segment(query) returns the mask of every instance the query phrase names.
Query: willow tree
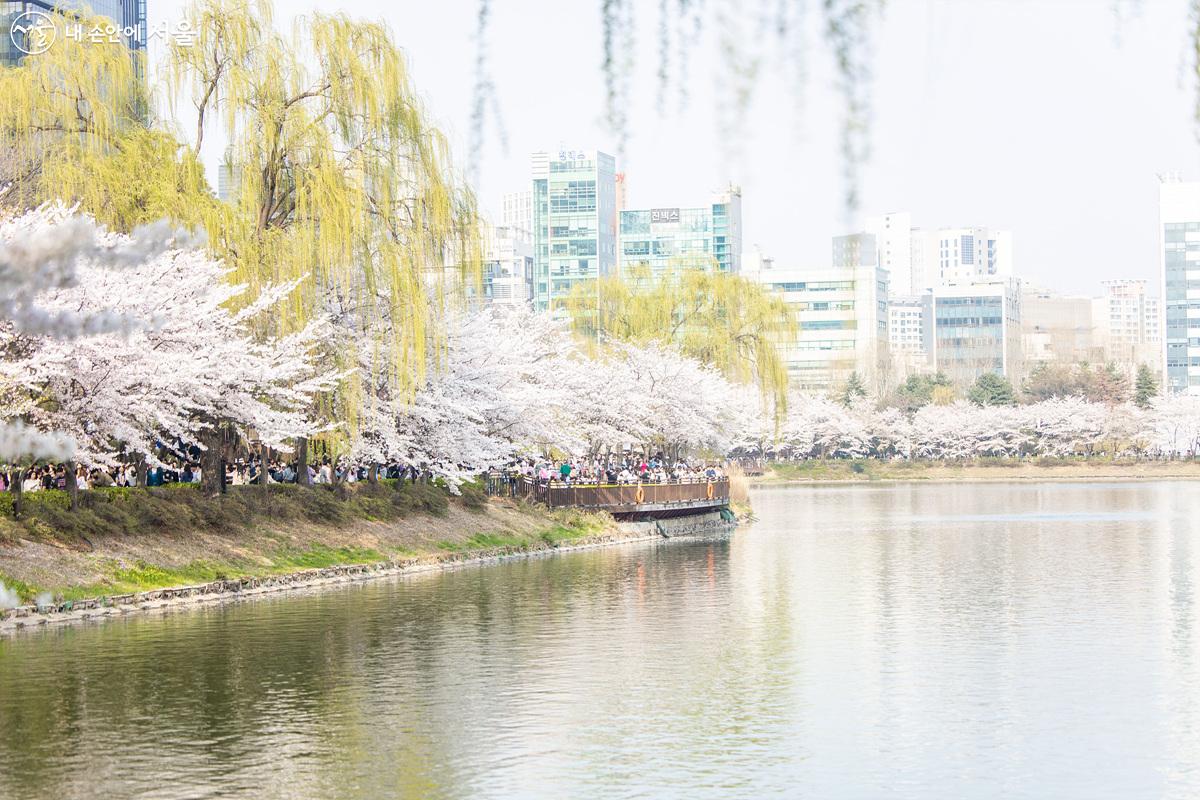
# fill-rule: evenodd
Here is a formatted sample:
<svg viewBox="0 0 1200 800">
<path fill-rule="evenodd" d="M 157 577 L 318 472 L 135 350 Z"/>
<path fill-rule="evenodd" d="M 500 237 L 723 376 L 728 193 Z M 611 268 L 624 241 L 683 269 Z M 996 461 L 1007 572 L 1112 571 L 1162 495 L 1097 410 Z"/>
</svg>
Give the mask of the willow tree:
<svg viewBox="0 0 1200 800">
<path fill-rule="evenodd" d="M 638 266 L 625 273 L 578 284 L 564 302 L 577 334 L 598 341 L 608 338 L 637 343 L 659 342 L 674 345 L 685 354 L 718 369 L 732 381 L 757 383 L 764 397 L 780 412 L 786 407 L 787 373 L 779 348 L 797 337 L 796 323 L 783 300 L 743 277 L 713 269 L 684 269 L 655 278 L 645 266 Z"/>
<path fill-rule="evenodd" d="M 85 37 L 69 38 L 67 25 L 89 31 L 95 21 L 56 14 L 47 15 L 56 27 L 53 45 L 41 53 L 26 56 L 19 66 L 0 69 L 0 204 L 23 211 L 55 198 L 77 204 L 111 229 L 124 231 L 165 217 L 195 228 L 210 225 L 217 211 L 196 156 L 166 131 L 156 127 L 150 113 L 153 103 L 141 74 L 140 56 L 118 41 L 91 42 Z"/>
<path fill-rule="evenodd" d="M 403 54 L 383 24 L 353 21 L 340 14 L 298 18 L 289 35 L 273 28 L 270 4 L 259 0 L 201 0 L 187 11 L 197 36 L 192 46 L 172 45 L 169 70 L 175 95 L 190 98 L 196 114 L 197 144 L 211 126 L 220 125 L 229 144 L 223 168 L 235 180 L 230 212 L 211 243 L 234 267 L 233 279 L 256 288 L 269 283 L 303 281 L 275 318 L 280 332 L 294 331 L 316 315 L 329 314 L 343 333 L 333 355 L 348 366 L 361 364 L 359 348 L 368 351 L 367 374 L 349 381 L 334 401 L 333 415 L 354 423 L 357 404 L 376 391 L 411 393 L 441 346 L 436 326 L 448 260 L 476 277 L 482 260 L 475 200 L 452 168 L 447 141 L 433 125 L 411 81 Z"/>
</svg>

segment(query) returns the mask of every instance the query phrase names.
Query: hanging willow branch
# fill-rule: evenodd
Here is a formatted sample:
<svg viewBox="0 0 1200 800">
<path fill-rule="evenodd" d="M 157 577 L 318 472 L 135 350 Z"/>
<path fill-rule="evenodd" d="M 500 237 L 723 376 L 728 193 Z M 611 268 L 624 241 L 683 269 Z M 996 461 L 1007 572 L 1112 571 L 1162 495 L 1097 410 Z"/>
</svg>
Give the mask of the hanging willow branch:
<svg viewBox="0 0 1200 800">
<path fill-rule="evenodd" d="M 838 88 L 844 103 L 841 136 L 842 163 L 845 186 L 844 204 L 847 215 L 851 217 L 859 205 L 859 170 L 869 155 L 869 121 L 870 116 L 869 89 L 870 70 L 867 55 L 869 51 L 869 28 L 872 14 L 877 5 L 877 0 L 824 0 L 825 34 L 834 56 L 838 75 Z"/>
<path fill-rule="evenodd" d="M 746 2 L 706 2 L 702 0 L 674 0 L 658 0 L 656 103 L 660 113 L 665 110 L 667 94 L 673 75 L 681 109 L 688 103 L 688 78 L 691 59 L 706 26 L 716 26 L 716 42 L 722 66 L 721 96 L 716 121 L 723 141 L 730 147 L 727 157 L 736 154 L 737 129 L 751 104 L 766 59 L 761 44 L 773 29 L 779 41 L 783 65 L 792 74 L 798 112 L 802 110 L 806 72 L 805 21 L 807 0 L 761 0 L 758 24 L 745 25 Z M 883 0 L 820 0 L 823 38 L 833 55 L 837 76 L 836 87 L 844 102 L 839 143 L 846 186 L 844 202 L 848 215 L 859 207 L 860 171 L 869 154 L 870 101 L 870 31 Z M 629 77 L 633 66 L 631 33 L 633 29 L 632 0 L 601 0 L 603 62 L 606 118 L 622 154 L 629 135 Z"/>
<path fill-rule="evenodd" d="M 473 88 L 467 175 L 472 186 L 478 186 L 480 168 L 484 143 L 487 111 L 490 107 L 497 124 L 497 133 L 502 149 L 507 152 L 507 139 L 499 114 L 497 93 L 488 69 L 488 34 L 491 17 L 490 0 L 479 0 L 475 41 L 476 51 L 474 88 Z"/>
<path fill-rule="evenodd" d="M 606 120 L 615 137 L 618 160 L 623 159 L 628 138 L 629 74 L 633 68 L 633 13 L 632 0 L 602 0 L 602 69 L 605 81 L 605 108 Z"/>
<path fill-rule="evenodd" d="M 1197 134 L 1200 138 L 1200 0 L 1191 0 L 1189 10 L 1191 54 L 1192 58 L 1192 70 L 1195 83 L 1194 117 L 1197 123 Z"/>
</svg>

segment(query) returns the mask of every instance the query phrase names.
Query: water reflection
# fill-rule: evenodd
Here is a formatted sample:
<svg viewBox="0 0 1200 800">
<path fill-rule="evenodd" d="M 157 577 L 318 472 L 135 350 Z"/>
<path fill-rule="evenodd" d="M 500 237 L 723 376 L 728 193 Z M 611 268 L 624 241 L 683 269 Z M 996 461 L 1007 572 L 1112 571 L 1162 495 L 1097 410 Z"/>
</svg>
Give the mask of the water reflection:
<svg viewBox="0 0 1200 800">
<path fill-rule="evenodd" d="M 759 491 L 754 498 L 761 521 L 727 542 L 621 547 L 101 625 L 33 633 L 0 643 L 0 797 L 553 797 L 574 796 L 1069 797 L 1196 796 L 1200 791 L 1200 681 L 1194 613 L 1199 500 L 1193 483 L 1001 484 L 805 487 Z"/>
</svg>

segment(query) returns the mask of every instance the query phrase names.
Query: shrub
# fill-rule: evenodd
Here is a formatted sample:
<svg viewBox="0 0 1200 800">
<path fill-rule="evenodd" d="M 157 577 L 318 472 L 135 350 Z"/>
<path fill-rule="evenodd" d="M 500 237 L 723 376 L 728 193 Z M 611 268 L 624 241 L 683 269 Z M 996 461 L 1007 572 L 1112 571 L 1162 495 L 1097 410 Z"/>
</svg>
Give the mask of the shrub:
<svg viewBox="0 0 1200 800">
<path fill-rule="evenodd" d="M 486 507 L 488 502 L 487 496 L 480 482 L 469 482 L 460 485 L 460 499 L 465 508 L 475 511 L 479 511 Z"/>
<path fill-rule="evenodd" d="M 392 502 L 400 511 L 404 515 L 415 512 L 422 512 L 440 517 L 445 514 L 449 505 L 448 495 L 445 491 L 431 484 L 425 483 L 397 483 Z"/>
</svg>

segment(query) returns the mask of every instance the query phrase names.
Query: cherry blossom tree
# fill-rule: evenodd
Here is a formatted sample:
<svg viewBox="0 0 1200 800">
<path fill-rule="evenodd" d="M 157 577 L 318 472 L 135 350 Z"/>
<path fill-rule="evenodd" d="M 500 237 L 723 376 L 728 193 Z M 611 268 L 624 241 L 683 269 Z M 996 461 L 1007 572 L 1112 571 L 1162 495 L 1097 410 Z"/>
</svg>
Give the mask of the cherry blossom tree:
<svg viewBox="0 0 1200 800">
<path fill-rule="evenodd" d="M 80 263 L 88 263 L 95 269 L 118 269 L 144 263 L 181 238 L 165 223 L 141 227 L 128 237 L 116 237 L 104 233 L 88 218 L 74 215 L 73 209 L 56 202 L 18 216 L 0 218 L 0 315 L 9 332 L 62 339 L 108 332 L 128 332 L 139 320 L 105 307 L 48 309 L 36 302 L 42 293 L 78 287 Z M 0 460 L 7 461 L 69 458 L 74 450 L 74 440 L 58 431 L 45 431 L 12 419 L 0 425 Z"/>
<path fill-rule="evenodd" d="M 271 447 L 287 449 L 292 438 L 313 434 L 317 426 L 305 413 L 315 393 L 334 387 L 338 375 L 315 367 L 311 354 L 324 329 L 319 321 L 286 338 L 265 339 L 252 336 L 251 323 L 291 290 L 295 284 L 273 287 L 235 314 L 227 306 L 245 290 L 226 281 L 226 268 L 196 250 L 170 250 L 146 259 L 144 249 L 115 269 L 103 260 L 88 258 L 72 262 L 70 280 L 54 279 L 33 297 L 37 308 L 34 320 L 54 321 L 54 331 L 69 330 L 73 338 L 51 335 L 48 326 L 10 326 L 0 334 L 0 345 L 9 357 L 0 362 L 0 418 L 22 418 L 41 433 L 70 436 L 76 444 L 75 459 L 88 466 L 113 465 L 121 454 L 159 464 L 159 444 L 208 447 L 202 435 L 220 424 L 232 425 L 243 436 L 252 433 Z M 123 237 L 111 237 L 110 253 L 129 252 L 135 243 Z M 90 320 L 132 321 L 113 331 L 106 321 L 100 332 L 90 327 Z M 71 220 L 69 230 L 95 231 Z"/>
<path fill-rule="evenodd" d="M 1182 394 L 1169 394 L 1154 399 L 1151 404 L 1151 412 L 1147 415 L 1146 424 L 1152 450 L 1161 457 L 1174 458 L 1194 458 L 1200 455 L 1200 397 Z"/>
</svg>

